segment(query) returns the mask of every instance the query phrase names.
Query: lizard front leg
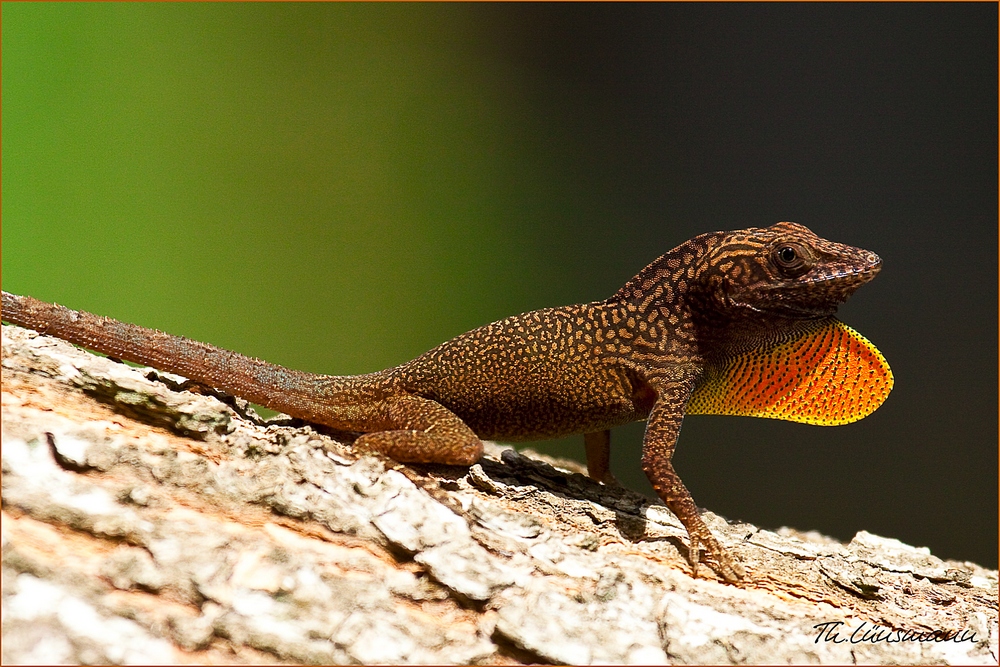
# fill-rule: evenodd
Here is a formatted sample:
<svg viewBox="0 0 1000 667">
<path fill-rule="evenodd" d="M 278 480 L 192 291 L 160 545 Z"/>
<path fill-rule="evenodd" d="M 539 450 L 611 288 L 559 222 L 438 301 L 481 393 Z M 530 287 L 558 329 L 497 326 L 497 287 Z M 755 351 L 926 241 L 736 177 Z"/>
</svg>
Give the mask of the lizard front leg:
<svg viewBox="0 0 1000 667">
<path fill-rule="evenodd" d="M 684 525 L 689 537 L 689 560 L 696 577 L 702 550 L 705 552 L 705 561 L 721 576 L 732 583 L 744 577 L 744 570 L 717 541 L 701 518 L 691 495 L 673 468 L 671 460 L 680 430 L 686 404 L 690 396 L 691 383 L 650 379 L 650 383 L 657 392 L 657 399 L 647 420 L 642 452 L 642 467 L 657 494 Z"/>
<path fill-rule="evenodd" d="M 385 430 L 363 434 L 355 442 L 355 446 L 361 449 L 372 449 L 403 463 L 432 463 L 468 466 L 477 462 L 483 454 L 483 444 L 476 434 L 455 414 L 439 403 L 429 399 L 407 394 L 403 394 L 386 399 L 372 408 Z"/>
</svg>

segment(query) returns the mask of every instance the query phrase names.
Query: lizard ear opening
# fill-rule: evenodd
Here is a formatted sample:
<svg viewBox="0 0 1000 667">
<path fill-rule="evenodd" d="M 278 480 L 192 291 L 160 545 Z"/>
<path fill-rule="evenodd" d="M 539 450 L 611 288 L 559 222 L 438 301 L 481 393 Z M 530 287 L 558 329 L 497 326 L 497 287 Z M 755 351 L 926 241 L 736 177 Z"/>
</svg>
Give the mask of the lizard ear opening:
<svg viewBox="0 0 1000 667">
<path fill-rule="evenodd" d="M 762 350 L 751 350 L 706 369 L 706 377 L 693 392 L 686 411 L 690 414 L 717 414 L 764 417 L 818 425 L 836 425 L 854 422 L 871 414 L 884 402 L 893 386 L 893 376 L 885 359 L 873 344 L 848 326 L 833 318 L 826 318 L 815 322 L 789 339 Z"/>
</svg>

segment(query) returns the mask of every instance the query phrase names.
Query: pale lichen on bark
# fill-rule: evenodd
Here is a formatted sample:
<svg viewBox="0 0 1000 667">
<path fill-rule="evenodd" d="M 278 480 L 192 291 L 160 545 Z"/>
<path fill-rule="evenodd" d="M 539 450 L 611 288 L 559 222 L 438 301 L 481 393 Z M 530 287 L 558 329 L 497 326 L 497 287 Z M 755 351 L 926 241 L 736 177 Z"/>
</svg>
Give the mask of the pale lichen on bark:
<svg viewBox="0 0 1000 667">
<path fill-rule="evenodd" d="M 942 561 L 924 550 L 861 531 L 849 544 L 787 529 L 774 532 L 704 514 L 713 531 L 745 564 L 749 577 L 738 586 L 723 584 L 705 566 L 694 580 L 684 557 L 685 531 L 668 510 L 631 491 L 595 484 L 579 466 L 492 446 L 474 467 L 398 466 L 352 452 L 348 434 L 331 434 L 285 421 L 263 422 L 239 403 L 180 390 L 180 379 L 115 362 L 16 327 L 3 326 L 3 660 L 7 663 L 73 662 L 392 663 L 882 663 L 997 664 L 997 573 L 969 563 Z M 966 641 L 925 642 L 849 641 L 858 628 L 965 632 Z"/>
</svg>

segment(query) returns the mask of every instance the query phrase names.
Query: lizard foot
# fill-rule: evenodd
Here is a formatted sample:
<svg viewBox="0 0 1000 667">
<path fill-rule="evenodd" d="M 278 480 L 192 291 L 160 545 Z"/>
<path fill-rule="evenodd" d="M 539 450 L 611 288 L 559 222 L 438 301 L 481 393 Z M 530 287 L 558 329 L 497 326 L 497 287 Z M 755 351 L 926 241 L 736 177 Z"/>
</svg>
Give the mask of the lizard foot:
<svg viewBox="0 0 1000 667">
<path fill-rule="evenodd" d="M 744 578 L 746 574 L 745 570 L 740 563 L 709 534 L 707 539 L 700 539 L 694 536 L 689 530 L 690 537 L 688 555 L 694 577 L 698 578 L 698 567 L 700 562 L 704 562 L 721 577 L 728 582 L 733 583 L 737 582 Z"/>
<path fill-rule="evenodd" d="M 482 441 L 459 417 L 437 402 L 417 396 L 405 395 L 387 400 L 379 406 L 384 430 L 369 432 L 359 437 L 355 442 L 355 447 L 377 451 L 401 463 L 424 463 L 469 466 L 475 463 L 481 458 L 483 451 Z"/>
</svg>

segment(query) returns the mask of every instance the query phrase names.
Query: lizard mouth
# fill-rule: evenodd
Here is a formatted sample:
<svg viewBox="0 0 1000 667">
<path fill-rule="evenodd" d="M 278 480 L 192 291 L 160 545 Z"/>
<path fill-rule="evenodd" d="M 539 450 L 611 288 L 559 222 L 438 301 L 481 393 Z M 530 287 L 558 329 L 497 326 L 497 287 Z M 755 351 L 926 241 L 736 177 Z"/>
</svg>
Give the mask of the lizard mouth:
<svg viewBox="0 0 1000 667">
<path fill-rule="evenodd" d="M 803 275 L 796 284 L 783 286 L 773 285 L 766 293 L 774 299 L 765 307 L 773 312 L 799 318 L 818 318 L 831 316 L 856 290 L 873 279 L 881 271 L 881 260 L 874 252 L 858 250 L 864 253 L 863 262 L 835 270 L 828 270 L 818 275 Z"/>
<path fill-rule="evenodd" d="M 834 286 L 838 285 L 858 287 L 870 281 L 877 276 L 881 269 L 881 261 L 876 257 L 875 262 L 862 268 L 828 273 L 804 279 L 801 284 L 820 286 Z"/>
<path fill-rule="evenodd" d="M 813 319 L 827 317 L 835 314 L 839 306 L 843 303 L 860 287 L 874 277 L 877 271 L 831 275 L 801 279 L 790 285 L 772 285 L 761 291 L 756 299 L 737 298 L 731 299 L 731 303 L 742 305 L 758 312 L 798 319 Z"/>
<path fill-rule="evenodd" d="M 826 317 L 834 314 L 844 299 L 832 299 L 815 294 L 811 298 L 805 299 L 800 294 L 790 295 L 781 291 L 776 287 L 756 295 L 756 298 L 749 299 L 744 295 L 727 295 L 722 298 L 729 308 L 746 313 L 751 312 L 761 316 L 774 316 L 798 319 L 814 319 Z"/>
</svg>

